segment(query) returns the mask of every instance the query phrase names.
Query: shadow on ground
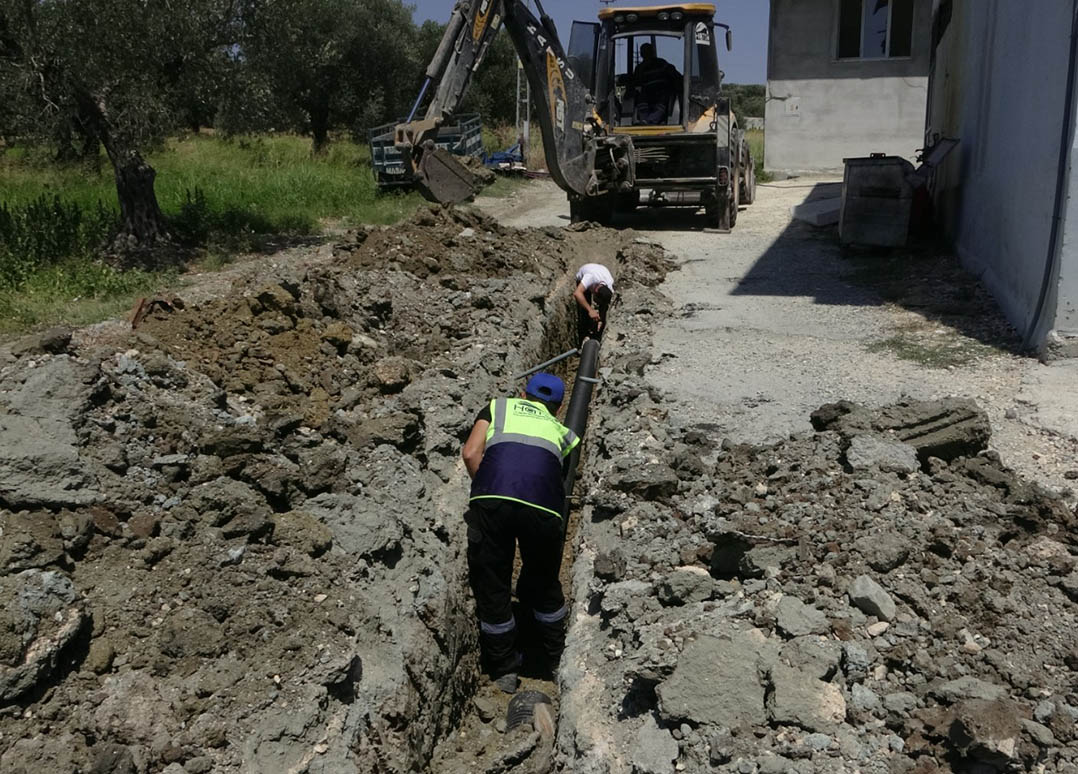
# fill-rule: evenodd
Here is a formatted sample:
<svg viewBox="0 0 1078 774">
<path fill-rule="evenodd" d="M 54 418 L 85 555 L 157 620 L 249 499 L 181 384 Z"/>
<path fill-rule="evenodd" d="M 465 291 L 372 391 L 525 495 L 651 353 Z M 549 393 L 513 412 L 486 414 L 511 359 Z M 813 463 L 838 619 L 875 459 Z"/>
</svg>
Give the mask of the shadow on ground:
<svg viewBox="0 0 1078 774">
<path fill-rule="evenodd" d="M 837 226 L 816 227 L 794 219 L 737 283 L 733 295 L 812 297 L 817 304 L 861 306 L 893 305 L 914 314 L 894 331 L 894 336 L 873 346 L 893 350 L 897 356 L 935 366 L 957 365 L 982 354 L 972 342 L 991 349 L 1015 353 L 1020 351 L 1020 338 L 1001 313 L 995 301 L 977 278 L 965 271 L 947 244 L 929 228 L 911 239 L 907 248 L 846 248 L 839 243 Z M 839 183 L 813 184 L 804 201 L 838 196 L 842 190 Z"/>
<path fill-rule="evenodd" d="M 723 233 L 713 227 L 711 219 L 706 216 L 702 207 L 684 206 L 650 207 L 642 206 L 631 212 L 620 212 L 615 215 L 610 225 L 615 228 L 630 228 L 649 231 L 692 231 L 716 233 Z M 571 217 L 566 213 L 558 216 L 562 220 L 569 222 Z M 742 214 L 748 206 L 744 205 L 738 209 Z"/>
</svg>

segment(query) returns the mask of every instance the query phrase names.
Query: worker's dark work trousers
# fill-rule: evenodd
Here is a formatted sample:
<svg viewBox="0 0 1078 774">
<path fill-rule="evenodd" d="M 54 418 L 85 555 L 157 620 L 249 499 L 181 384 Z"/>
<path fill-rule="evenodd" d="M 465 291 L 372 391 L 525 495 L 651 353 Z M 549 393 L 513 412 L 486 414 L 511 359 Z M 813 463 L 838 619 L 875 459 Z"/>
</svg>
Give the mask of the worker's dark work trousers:
<svg viewBox="0 0 1078 774">
<path fill-rule="evenodd" d="M 485 670 L 494 677 L 517 670 L 521 658 L 516 648 L 516 626 L 511 603 L 511 582 L 516 545 L 519 541 L 522 564 L 517 586 L 517 595 L 523 606 L 531 610 L 549 668 L 556 667 L 564 647 L 566 606 L 559 578 L 563 538 L 562 522 L 559 517 L 534 507 L 502 499 L 473 500 L 467 513 L 469 580 L 475 597 L 480 627 L 481 656 Z"/>
</svg>

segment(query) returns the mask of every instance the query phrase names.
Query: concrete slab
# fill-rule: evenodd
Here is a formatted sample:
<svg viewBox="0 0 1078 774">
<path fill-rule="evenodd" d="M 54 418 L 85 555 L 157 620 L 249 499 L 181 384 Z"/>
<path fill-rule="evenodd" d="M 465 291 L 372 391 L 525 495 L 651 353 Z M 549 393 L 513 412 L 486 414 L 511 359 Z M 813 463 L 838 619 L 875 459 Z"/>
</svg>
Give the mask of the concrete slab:
<svg viewBox="0 0 1078 774">
<path fill-rule="evenodd" d="M 825 226 L 837 224 L 840 218 L 841 206 L 841 197 L 836 197 L 805 202 L 791 208 L 791 213 L 793 217 L 815 226 Z"/>
</svg>

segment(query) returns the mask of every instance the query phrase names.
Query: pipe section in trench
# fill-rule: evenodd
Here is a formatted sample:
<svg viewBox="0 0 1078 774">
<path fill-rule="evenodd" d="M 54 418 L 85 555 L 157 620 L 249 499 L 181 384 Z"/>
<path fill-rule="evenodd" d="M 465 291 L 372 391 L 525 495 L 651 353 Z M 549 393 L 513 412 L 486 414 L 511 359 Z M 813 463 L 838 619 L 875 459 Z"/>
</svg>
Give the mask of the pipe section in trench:
<svg viewBox="0 0 1078 774">
<path fill-rule="evenodd" d="M 570 496 L 572 492 L 581 453 L 581 448 L 586 431 L 589 413 L 589 406 L 595 385 L 598 381 L 596 377 L 600 346 L 599 340 L 587 338 L 580 348 L 580 358 L 578 369 L 564 423 L 570 429 L 582 440 L 572 452 L 565 466 L 564 480 L 565 501 L 563 507 L 563 524 L 567 525 L 570 506 Z"/>
</svg>

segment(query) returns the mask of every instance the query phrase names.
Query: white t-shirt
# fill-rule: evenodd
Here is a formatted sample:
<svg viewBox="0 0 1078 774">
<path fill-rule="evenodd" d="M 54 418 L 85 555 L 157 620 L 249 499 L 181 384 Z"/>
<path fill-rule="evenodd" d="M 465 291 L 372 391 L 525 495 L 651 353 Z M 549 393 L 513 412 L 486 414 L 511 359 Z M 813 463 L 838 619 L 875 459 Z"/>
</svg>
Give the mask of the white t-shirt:
<svg viewBox="0 0 1078 774">
<path fill-rule="evenodd" d="M 610 272 L 605 266 L 595 263 L 590 263 L 582 265 L 576 274 L 576 281 L 583 284 L 585 290 L 589 290 L 595 285 L 600 283 L 614 290 L 614 283 L 613 278 Z"/>
</svg>

